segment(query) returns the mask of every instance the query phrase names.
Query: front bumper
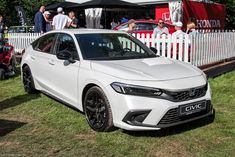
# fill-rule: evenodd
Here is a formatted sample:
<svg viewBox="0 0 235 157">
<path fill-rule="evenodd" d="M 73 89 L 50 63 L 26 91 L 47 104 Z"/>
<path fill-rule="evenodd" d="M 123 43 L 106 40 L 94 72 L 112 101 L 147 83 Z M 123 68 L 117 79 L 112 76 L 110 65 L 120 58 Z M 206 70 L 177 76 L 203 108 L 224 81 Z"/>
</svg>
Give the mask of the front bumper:
<svg viewBox="0 0 235 157">
<path fill-rule="evenodd" d="M 210 100 L 206 101 L 206 109 L 199 112 L 188 115 L 182 116 L 180 116 L 179 112 L 179 107 L 171 109 L 167 112 L 159 122 L 157 125 L 147 125 L 143 123 L 143 122 L 148 115 L 151 111 L 152 110 L 134 111 L 129 111 L 125 117 L 124 116 L 123 122 L 124 122 L 133 126 L 153 127 L 160 128 L 165 128 L 174 126 L 186 123 L 193 121 L 210 116 L 211 116 L 214 114 L 214 110 Z"/>
<path fill-rule="evenodd" d="M 159 99 L 155 98 L 126 95 L 116 93 L 111 87 L 108 87 L 108 95 L 110 103 L 112 110 L 114 125 L 117 127 L 127 130 L 160 130 L 158 129 L 169 127 L 186 123 L 199 119 L 209 116 L 213 115 L 214 113 L 213 107 L 211 103 L 211 92 L 209 87 L 205 95 L 205 96 L 191 100 L 179 102 L 175 102 L 163 99 Z M 195 113 L 185 116 L 179 116 L 179 110 L 180 106 L 182 106 L 201 101 L 206 101 L 206 109 L 199 112 Z"/>
</svg>

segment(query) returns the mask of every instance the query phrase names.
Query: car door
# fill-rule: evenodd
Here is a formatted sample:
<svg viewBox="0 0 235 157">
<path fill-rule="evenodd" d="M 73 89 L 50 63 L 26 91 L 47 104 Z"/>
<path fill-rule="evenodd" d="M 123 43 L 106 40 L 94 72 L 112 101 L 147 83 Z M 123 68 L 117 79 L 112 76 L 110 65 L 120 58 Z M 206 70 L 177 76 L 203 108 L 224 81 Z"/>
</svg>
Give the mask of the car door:
<svg viewBox="0 0 235 157">
<path fill-rule="evenodd" d="M 38 39 L 37 40 L 37 41 L 32 44 L 33 50 L 30 54 L 31 63 L 30 66 L 35 82 L 40 90 L 45 91 L 51 94 L 53 93 L 54 89 L 53 85 L 53 81 L 50 74 L 52 71 L 53 70 L 52 67 L 54 65 L 53 61 L 55 57 L 55 56 L 54 52 L 53 52 L 56 39 L 58 34 L 54 33 L 50 33 L 50 34 L 45 35 Z"/>
<path fill-rule="evenodd" d="M 54 50 L 56 55 L 59 52 L 70 52 L 74 61 L 76 62 L 72 63 L 67 60 L 59 60 L 55 55 L 53 60 L 50 61 L 53 62 L 53 66 L 51 66 L 52 70 L 50 72 L 51 79 L 53 80 L 53 87 L 55 91 L 57 97 L 58 97 L 64 101 L 67 102 L 72 105 L 76 105 L 77 104 L 78 96 L 78 78 L 80 62 L 79 60 L 78 53 L 75 43 L 75 41 L 71 35 L 64 33 L 60 33 L 58 36 L 56 43 L 55 49 Z"/>
</svg>

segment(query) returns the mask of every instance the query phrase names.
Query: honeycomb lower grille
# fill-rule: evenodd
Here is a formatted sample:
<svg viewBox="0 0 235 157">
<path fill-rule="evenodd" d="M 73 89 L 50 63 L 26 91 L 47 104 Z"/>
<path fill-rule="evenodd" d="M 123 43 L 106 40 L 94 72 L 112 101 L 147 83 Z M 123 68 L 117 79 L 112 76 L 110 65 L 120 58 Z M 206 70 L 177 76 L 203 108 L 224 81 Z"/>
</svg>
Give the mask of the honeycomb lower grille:
<svg viewBox="0 0 235 157">
<path fill-rule="evenodd" d="M 201 116 L 208 113 L 212 110 L 212 106 L 210 101 L 207 101 L 206 104 L 207 105 L 206 110 L 186 116 L 180 116 L 179 113 L 179 108 L 175 108 L 168 111 L 163 117 L 158 124 L 159 125 L 163 126 L 165 125 L 169 125 L 183 121 L 196 117 Z"/>
</svg>

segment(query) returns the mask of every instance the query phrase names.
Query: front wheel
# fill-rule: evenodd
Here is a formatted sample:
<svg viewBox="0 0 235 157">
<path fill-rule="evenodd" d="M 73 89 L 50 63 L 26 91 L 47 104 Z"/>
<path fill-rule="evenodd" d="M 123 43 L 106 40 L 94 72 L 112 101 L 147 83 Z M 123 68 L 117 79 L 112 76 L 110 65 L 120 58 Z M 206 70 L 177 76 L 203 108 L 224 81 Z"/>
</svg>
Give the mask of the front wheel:
<svg viewBox="0 0 235 157">
<path fill-rule="evenodd" d="M 87 122 L 93 130 L 100 132 L 105 132 L 110 131 L 114 129 L 113 123 L 113 119 L 111 110 L 109 102 L 105 94 L 99 87 L 95 86 L 88 90 L 85 96 L 84 105 L 84 110 Z"/>
</svg>

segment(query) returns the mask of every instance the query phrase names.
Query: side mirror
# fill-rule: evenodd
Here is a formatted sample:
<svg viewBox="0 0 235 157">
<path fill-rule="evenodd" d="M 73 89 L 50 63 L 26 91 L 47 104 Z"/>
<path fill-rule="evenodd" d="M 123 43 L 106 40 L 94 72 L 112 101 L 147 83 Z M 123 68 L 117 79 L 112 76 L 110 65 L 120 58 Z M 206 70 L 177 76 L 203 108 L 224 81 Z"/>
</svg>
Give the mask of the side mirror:
<svg viewBox="0 0 235 157">
<path fill-rule="evenodd" d="M 71 63 L 75 63 L 76 62 L 73 58 L 71 54 L 68 50 L 62 50 L 64 51 L 59 51 L 56 55 L 58 59 L 62 60 L 66 60 L 70 62 Z"/>
<path fill-rule="evenodd" d="M 158 52 L 156 48 L 152 47 L 149 48 L 156 54 L 158 53 L 156 52 Z"/>
</svg>

